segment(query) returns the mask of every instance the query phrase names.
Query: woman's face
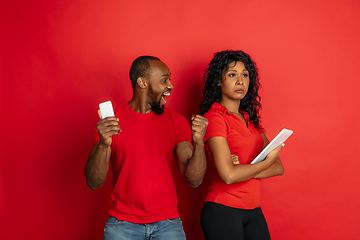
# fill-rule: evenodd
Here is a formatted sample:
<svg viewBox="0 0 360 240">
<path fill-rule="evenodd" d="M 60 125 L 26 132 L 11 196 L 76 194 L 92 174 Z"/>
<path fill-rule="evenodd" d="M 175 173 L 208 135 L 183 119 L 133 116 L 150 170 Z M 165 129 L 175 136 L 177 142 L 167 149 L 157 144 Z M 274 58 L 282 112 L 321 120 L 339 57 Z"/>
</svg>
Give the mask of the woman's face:
<svg viewBox="0 0 360 240">
<path fill-rule="evenodd" d="M 250 83 L 249 74 L 248 70 L 246 69 L 244 63 L 239 61 L 237 62 L 233 61 L 235 62 L 230 63 L 228 71 L 224 72 L 222 81 L 219 85 L 221 86 L 222 98 L 222 100 L 228 99 L 231 100 L 240 100 L 244 98 L 248 91 L 249 83 Z"/>
</svg>

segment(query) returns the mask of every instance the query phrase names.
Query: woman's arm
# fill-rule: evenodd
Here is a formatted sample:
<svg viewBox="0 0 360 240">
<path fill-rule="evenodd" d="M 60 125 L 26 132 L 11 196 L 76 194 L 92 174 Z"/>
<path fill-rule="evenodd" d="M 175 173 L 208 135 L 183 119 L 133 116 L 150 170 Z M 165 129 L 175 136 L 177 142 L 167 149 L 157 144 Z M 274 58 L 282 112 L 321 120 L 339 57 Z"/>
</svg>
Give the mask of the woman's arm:
<svg viewBox="0 0 360 240">
<path fill-rule="evenodd" d="M 284 168 L 279 156 L 278 156 L 274 163 L 271 166 L 254 177 L 255 178 L 261 179 L 265 178 L 269 178 L 274 176 L 283 175 L 284 171 Z M 269 140 L 268 139 L 264 133 L 261 134 L 261 135 L 264 141 L 264 143 L 263 148 L 264 148 L 269 144 Z M 271 154 L 270 152 L 269 156 Z"/>
<path fill-rule="evenodd" d="M 227 141 L 224 137 L 213 137 L 207 140 L 209 146 L 210 152 L 216 168 L 218 172 L 221 179 L 227 184 L 242 182 L 253 178 L 258 175 L 262 172 L 270 167 L 278 158 L 278 152 L 282 147 L 281 145 L 268 155 L 268 156 L 264 161 L 254 164 L 244 164 L 234 165 L 231 155 L 230 150 L 228 146 Z"/>
</svg>

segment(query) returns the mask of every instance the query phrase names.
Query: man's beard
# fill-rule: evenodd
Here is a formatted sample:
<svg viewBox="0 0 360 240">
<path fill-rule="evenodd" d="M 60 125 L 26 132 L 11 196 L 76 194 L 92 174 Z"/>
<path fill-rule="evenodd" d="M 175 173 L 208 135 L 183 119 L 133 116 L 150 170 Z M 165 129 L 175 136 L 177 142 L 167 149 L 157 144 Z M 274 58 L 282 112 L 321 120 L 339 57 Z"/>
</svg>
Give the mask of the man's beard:
<svg viewBox="0 0 360 240">
<path fill-rule="evenodd" d="M 160 106 L 161 98 L 161 96 L 159 100 L 160 101 L 156 101 L 157 93 L 153 91 L 151 85 L 150 87 L 150 94 L 153 99 L 153 100 L 150 104 L 152 109 L 157 115 L 161 115 L 162 114 L 164 110 L 164 106 Z"/>
<path fill-rule="evenodd" d="M 161 99 L 157 102 L 155 101 L 150 104 L 152 108 L 152 109 L 157 115 L 161 115 L 162 114 L 164 110 L 164 106 L 160 106 L 160 103 Z"/>
</svg>

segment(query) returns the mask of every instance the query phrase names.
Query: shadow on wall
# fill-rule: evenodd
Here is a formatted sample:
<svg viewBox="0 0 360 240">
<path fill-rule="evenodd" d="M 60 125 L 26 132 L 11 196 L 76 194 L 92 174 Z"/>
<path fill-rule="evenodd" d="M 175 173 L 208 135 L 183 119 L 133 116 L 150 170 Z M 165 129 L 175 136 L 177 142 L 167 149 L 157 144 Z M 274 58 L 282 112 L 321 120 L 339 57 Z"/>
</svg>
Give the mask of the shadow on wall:
<svg viewBox="0 0 360 240">
<path fill-rule="evenodd" d="M 120 79 L 115 77 L 111 73 L 102 71 L 97 71 L 95 72 L 91 72 L 85 76 L 79 81 L 75 87 L 80 98 L 85 100 L 85 102 L 92 104 L 90 108 L 85 108 L 87 109 L 98 108 L 98 104 L 103 101 L 111 100 L 114 104 L 114 109 L 127 101 L 129 101 L 132 95 L 132 90 L 130 81 L 128 78 L 124 79 Z"/>
<path fill-rule="evenodd" d="M 70 171 L 73 176 L 69 176 L 72 180 L 76 179 L 77 184 L 69 182 L 67 186 L 62 186 L 65 190 L 74 192 L 74 196 L 77 196 L 75 192 L 81 190 L 81 199 L 77 199 L 73 200 L 80 206 L 82 205 L 81 201 L 83 201 L 83 216 L 84 222 L 79 224 L 84 224 L 84 229 L 91 229 L 91 231 L 83 232 L 79 238 L 86 239 L 103 239 L 103 229 L 108 216 L 107 209 L 110 196 L 112 189 L 112 176 L 111 171 L 109 171 L 106 182 L 101 188 L 94 191 L 87 187 L 84 173 L 84 169 L 88 155 L 94 143 L 93 142 L 91 136 L 93 129 L 99 119 L 97 111 L 100 103 L 109 100 L 113 102 L 115 108 L 129 100 L 132 94 L 130 80 L 126 79 L 120 79 L 116 77 L 109 72 L 101 71 L 94 71 L 89 73 L 74 83 L 73 90 L 74 99 L 77 99 L 77 107 L 69 109 L 68 116 L 76 116 L 77 121 L 73 124 L 72 128 L 77 130 L 72 138 L 76 140 L 72 145 L 74 149 L 69 149 L 67 153 L 62 154 L 67 155 L 71 162 L 76 163 L 76 170 Z"/>
<path fill-rule="evenodd" d="M 187 239 L 192 240 L 199 240 L 204 239 L 200 224 L 200 213 L 210 185 L 211 177 L 211 173 L 215 170 L 208 158 L 208 167 L 202 184 L 198 188 L 194 189 L 187 185 L 187 184 L 182 177 L 176 164 L 174 164 L 173 170 L 174 180 L 177 188 L 178 200 L 178 208 L 183 224 Z M 199 105 L 202 99 L 202 94 L 204 85 L 202 84 L 203 80 L 202 78 L 205 67 L 203 66 L 192 66 L 184 69 L 191 69 L 185 72 L 181 72 L 181 75 L 176 78 L 179 79 L 186 79 L 186 86 L 181 85 L 182 81 L 175 83 L 177 85 L 176 93 L 177 98 L 176 108 L 171 108 L 185 116 L 189 121 L 191 125 L 190 119 L 193 114 L 200 114 Z"/>
</svg>

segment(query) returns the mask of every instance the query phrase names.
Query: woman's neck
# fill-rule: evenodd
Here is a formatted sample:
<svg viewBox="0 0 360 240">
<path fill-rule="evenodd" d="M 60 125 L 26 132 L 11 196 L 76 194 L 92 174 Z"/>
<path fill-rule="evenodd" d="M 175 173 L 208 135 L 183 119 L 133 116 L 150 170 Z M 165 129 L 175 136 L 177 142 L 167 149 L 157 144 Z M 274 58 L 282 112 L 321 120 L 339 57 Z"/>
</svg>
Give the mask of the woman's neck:
<svg viewBox="0 0 360 240">
<path fill-rule="evenodd" d="M 223 106 L 229 110 L 229 112 L 234 113 L 239 113 L 240 101 L 241 100 L 233 100 L 229 101 L 225 100 L 222 99 L 219 103 Z"/>
</svg>

